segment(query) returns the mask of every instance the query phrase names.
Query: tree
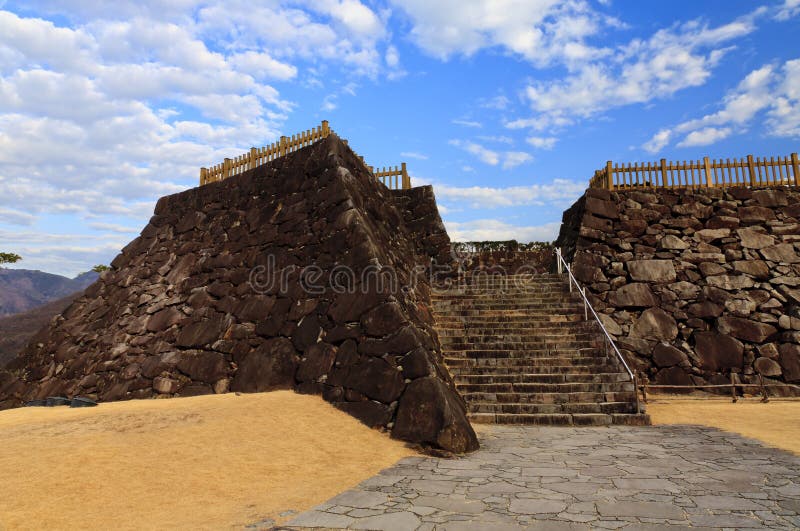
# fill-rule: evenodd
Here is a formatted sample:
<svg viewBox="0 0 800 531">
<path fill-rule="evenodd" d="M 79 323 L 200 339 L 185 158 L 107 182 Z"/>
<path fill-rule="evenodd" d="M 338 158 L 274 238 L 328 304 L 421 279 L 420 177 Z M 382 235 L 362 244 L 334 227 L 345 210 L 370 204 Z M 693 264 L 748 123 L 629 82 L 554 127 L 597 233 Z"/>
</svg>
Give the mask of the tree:
<svg viewBox="0 0 800 531">
<path fill-rule="evenodd" d="M 101 265 L 97 265 L 92 268 L 92 271 L 97 273 L 101 273 L 105 271 L 110 270 L 110 267 L 106 265 L 100 264 Z"/>
<path fill-rule="evenodd" d="M 22 257 L 14 253 L 10 253 L 0 252 L 0 264 L 15 263 L 23 259 Z"/>
</svg>

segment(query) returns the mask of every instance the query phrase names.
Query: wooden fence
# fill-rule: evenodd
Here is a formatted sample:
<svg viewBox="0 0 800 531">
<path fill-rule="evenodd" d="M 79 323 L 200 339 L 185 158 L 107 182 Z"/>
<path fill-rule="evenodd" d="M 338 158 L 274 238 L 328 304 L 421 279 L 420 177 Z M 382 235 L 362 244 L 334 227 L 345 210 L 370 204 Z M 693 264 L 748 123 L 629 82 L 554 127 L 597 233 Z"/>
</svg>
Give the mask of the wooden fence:
<svg viewBox="0 0 800 531">
<path fill-rule="evenodd" d="M 223 162 L 208 168 L 200 168 L 200 186 L 226 179 L 240 174 L 255 168 L 328 137 L 333 131 L 329 128 L 329 121 L 322 121 L 320 126 L 288 137 L 283 135 L 279 141 L 261 148 L 251 148 L 249 152 L 233 158 L 225 158 Z M 367 166 L 371 173 L 387 187 L 395 189 L 407 189 L 412 188 L 405 161 L 400 167 L 389 168 L 385 167 L 376 172 L 372 166 Z M 364 158 L 360 157 L 363 163 Z"/>
<path fill-rule="evenodd" d="M 739 160 L 706 158 L 697 161 L 669 162 L 662 158 L 660 162 L 642 163 L 614 164 L 608 160 L 606 167 L 596 171 L 590 182 L 590 188 L 621 189 L 652 188 L 700 188 L 789 185 L 796 186 L 800 183 L 800 163 L 797 153 L 793 153 L 788 157 L 754 157 L 750 155 Z"/>
</svg>

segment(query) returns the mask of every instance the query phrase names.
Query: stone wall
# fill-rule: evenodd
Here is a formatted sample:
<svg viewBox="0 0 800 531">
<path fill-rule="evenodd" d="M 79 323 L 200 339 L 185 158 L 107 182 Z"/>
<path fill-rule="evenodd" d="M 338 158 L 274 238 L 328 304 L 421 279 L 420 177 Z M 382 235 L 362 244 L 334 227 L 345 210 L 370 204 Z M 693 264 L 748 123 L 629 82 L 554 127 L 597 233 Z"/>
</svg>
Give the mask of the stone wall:
<svg viewBox="0 0 800 531">
<path fill-rule="evenodd" d="M 450 250 L 430 188 L 394 193 L 375 180 L 357 157 L 335 135 L 324 140 L 239 176 L 160 199 L 148 226 L 112 263 L 112 269 L 72 304 L 54 324 L 37 335 L 0 380 L 0 408 L 18 406 L 22 401 L 52 395 L 83 395 L 107 401 L 137 398 L 186 396 L 233 391 L 255 392 L 286 388 L 319 395 L 369 425 L 389 430 L 394 437 L 459 452 L 477 449 L 477 439 L 467 419 L 464 404 L 444 366 L 430 311 L 430 287 L 424 275 L 414 277 L 413 269 Z"/>
<path fill-rule="evenodd" d="M 563 248 L 577 279 L 589 288 L 595 308 L 603 313 L 604 323 L 628 359 L 657 383 L 672 384 L 727 383 L 732 371 L 742 382 L 755 383 L 760 372 L 770 382 L 800 383 L 800 218 L 800 190 L 794 188 L 683 189 L 650 191 L 609 191 L 590 188 L 565 214 L 557 245 Z"/>
</svg>

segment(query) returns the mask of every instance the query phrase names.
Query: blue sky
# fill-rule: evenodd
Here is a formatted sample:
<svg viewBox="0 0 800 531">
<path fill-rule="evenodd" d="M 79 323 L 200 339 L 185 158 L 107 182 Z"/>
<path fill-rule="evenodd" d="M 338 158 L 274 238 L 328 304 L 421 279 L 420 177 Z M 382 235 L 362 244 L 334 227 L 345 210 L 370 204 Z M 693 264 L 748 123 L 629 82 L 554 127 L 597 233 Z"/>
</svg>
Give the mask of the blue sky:
<svg viewBox="0 0 800 531">
<path fill-rule="evenodd" d="M 196 186 L 200 168 L 327 120 L 373 166 L 408 163 L 414 184 L 432 183 L 448 230 L 454 240 L 486 239 L 551 240 L 556 235 L 563 210 L 581 195 L 594 171 L 610 160 L 625 162 L 789 154 L 800 150 L 800 0 L 759 1 L 501 0 L 418 0 L 198 1 L 0 0 L 0 250 L 24 255 L 20 267 L 73 275 L 110 259 L 145 226 L 158 197 Z"/>
</svg>

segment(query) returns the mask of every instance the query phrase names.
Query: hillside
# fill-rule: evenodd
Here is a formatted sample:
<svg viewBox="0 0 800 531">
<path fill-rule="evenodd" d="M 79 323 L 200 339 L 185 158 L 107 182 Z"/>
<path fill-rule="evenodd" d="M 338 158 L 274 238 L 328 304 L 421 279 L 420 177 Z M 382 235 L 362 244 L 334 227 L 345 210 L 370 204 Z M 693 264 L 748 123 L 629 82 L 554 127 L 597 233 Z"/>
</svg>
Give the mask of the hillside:
<svg viewBox="0 0 800 531">
<path fill-rule="evenodd" d="M 86 272 L 72 279 L 62 276 L 34 270 L 0 268 L 0 316 L 20 313 L 57 299 L 80 292 L 97 280 L 99 274 L 92 272 Z"/>
<path fill-rule="evenodd" d="M 65 297 L 47 303 L 21 313 L 0 317 L 0 367 L 2 367 L 17 355 L 24 347 L 30 338 L 50 322 L 52 318 L 64 311 L 82 292 L 77 292 Z"/>
</svg>

